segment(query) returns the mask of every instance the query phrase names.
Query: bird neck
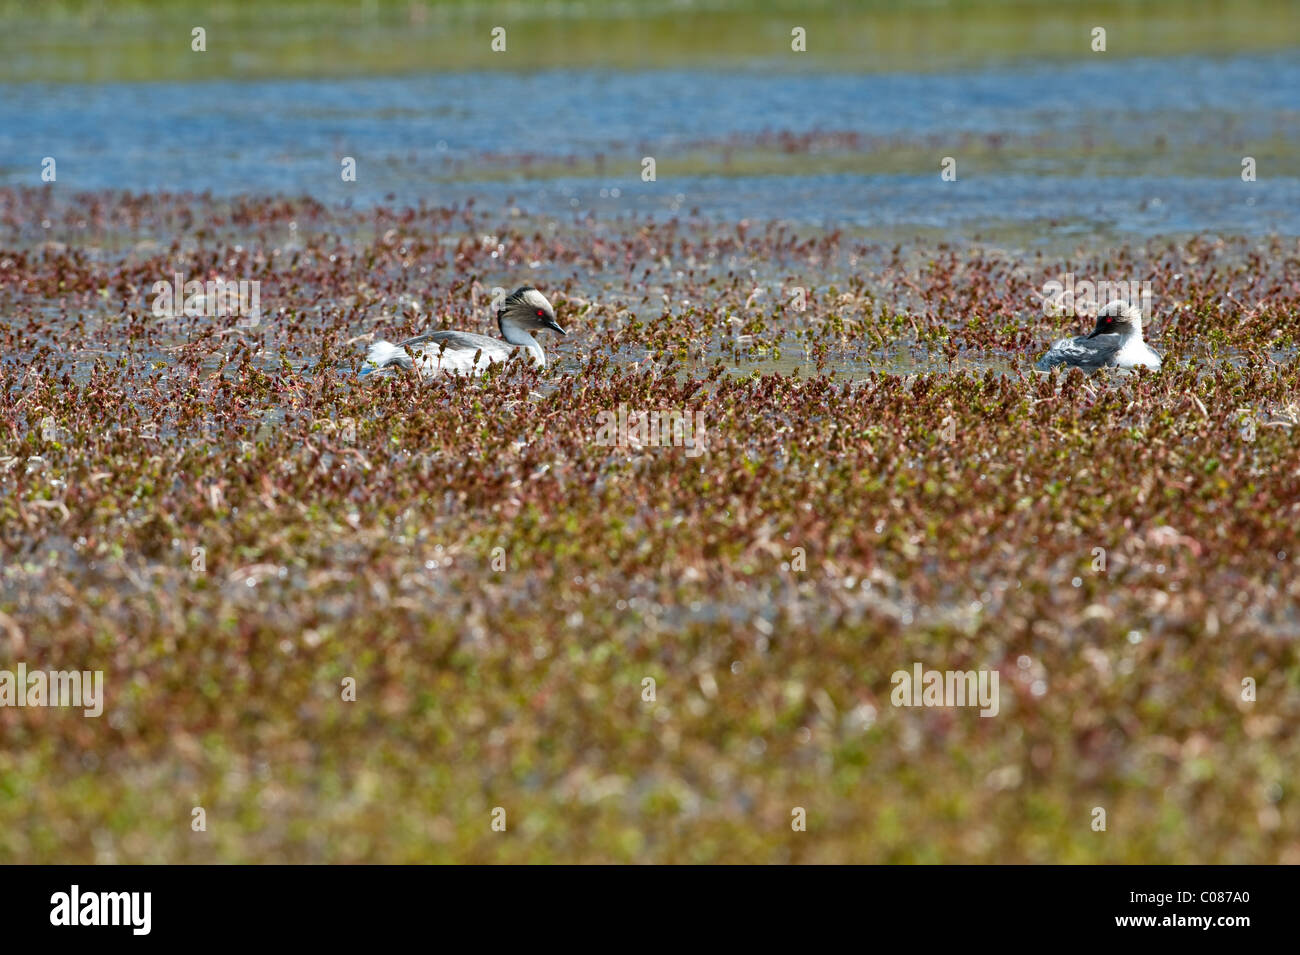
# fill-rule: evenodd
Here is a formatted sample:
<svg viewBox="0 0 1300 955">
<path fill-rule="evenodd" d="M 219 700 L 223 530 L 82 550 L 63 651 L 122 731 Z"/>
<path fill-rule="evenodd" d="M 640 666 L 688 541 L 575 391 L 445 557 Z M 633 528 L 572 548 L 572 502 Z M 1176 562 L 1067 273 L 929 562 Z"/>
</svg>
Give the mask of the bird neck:
<svg viewBox="0 0 1300 955">
<path fill-rule="evenodd" d="M 545 365 L 545 354 L 542 347 L 529 332 L 515 322 L 508 318 L 502 318 L 499 322 L 502 337 L 509 344 L 526 348 L 538 365 Z"/>
<path fill-rule="evenodd" d="M 502 318 L 499 322 L 500 330 L 505 341 L 513 345 L 524 346 L 538 346 L 537 342 L 526 329 L 510 318 Z"/>
</svg>

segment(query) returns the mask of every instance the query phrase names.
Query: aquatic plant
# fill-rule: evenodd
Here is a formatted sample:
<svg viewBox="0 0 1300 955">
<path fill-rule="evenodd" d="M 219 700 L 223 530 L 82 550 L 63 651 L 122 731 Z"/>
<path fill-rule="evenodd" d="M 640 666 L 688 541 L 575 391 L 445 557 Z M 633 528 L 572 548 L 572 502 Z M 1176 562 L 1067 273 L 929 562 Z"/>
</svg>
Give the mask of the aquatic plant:
<svg viewBox="0 0 1300 955">
<path fill-rule="evenodd" d="M 1063 261 L 960 243 L 892 249 L 841 234 L 705 220 L 539 222 L 480 207 L 335 210 L 311 202 L 0 191 L 0 661 L 104 671 L 108 703 L 101 719 L 52 708 L 0 707 L 0 858 L 21 861 L 1300 861 L 1291 768 L 1300 758 L 1300 583 L 1297 579 L 1300 259 L 1294 240 L 1200 239 L 1085 250 Z M 490 289 L 543 280 L 567 333 L 545 368 L 508 364 L 477 380 L 355 382 L 366 342 L 445 326 L 490 332 Z M 1148 334 L 1166 358 L 1160 374 L 1041 376 L 1028 368 L 1042 346 L 1080 320 L 1046 315 L 1033 291 L 1065 272 L 1150 279 L 1158 296 Z M 891 705 L 891 674 L 918 661 L 930 668 L 996 671 L 1002 687 L 999 714 Z M 258 321 L 153 314 L 149 288 L 172 274 L 260 281 Z M 703 427 L 686 443 L 599 438 L 601 416 L 619 410 L 687 413 Z M 1106 808 L 1108 832 L 1092 830 L 1093 808 Z M 493 807 L 507 810 L 507 831 L 490 828 Z M 791 830 L 792 808 L 806 809 L 807 831 Z M 190 828 L 193 807 L 206 809 L 207 831 Z"/>
</svg>

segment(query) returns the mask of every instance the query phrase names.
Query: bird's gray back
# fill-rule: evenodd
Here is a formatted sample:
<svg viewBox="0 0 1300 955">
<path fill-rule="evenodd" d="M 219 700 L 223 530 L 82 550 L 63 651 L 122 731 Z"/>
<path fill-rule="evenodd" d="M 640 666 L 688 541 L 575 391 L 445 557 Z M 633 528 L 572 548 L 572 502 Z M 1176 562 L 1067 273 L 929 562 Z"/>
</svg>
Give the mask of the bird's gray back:
<svg viewBox="0 0 1300 955">
<path fill-rule="evenodd" d="M 426 346 L 425 350 L 436 352 L 441 348 L 450 351 L 483 351 L 484 355 L 493 356 L 506 356 L 512 351 L 512 347 L 498 339 L 483 335 L 452 330 L 440 330 L 413 337 L 399 343 L 399 347 L 411 347 Z"/>
<path fill-rule="evenodd" d="M 1090 338 L 1082 336 L 1058 341 L 1035 365 L 1036 370 L 1048 371 L 1055 367 L 1064 365 L 1092 371 L 1111 364 L 1123 345 L 1123 337 L 1119 335 L 1104 334 Z"/>
</svg>

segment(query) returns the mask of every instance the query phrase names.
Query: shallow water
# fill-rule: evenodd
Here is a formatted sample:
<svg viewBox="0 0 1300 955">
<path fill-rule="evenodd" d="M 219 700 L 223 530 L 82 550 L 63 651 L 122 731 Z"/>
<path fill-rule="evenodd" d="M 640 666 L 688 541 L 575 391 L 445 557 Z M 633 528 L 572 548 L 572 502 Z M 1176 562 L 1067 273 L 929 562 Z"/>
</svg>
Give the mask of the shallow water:
<svg viewBox="0 0 1300 955">
<path fill-rule="evenodd" d="M 757 217 L 864 230 L 934 229 L 968 236 L 1007 223 L 1033 233 L 1150 235 L 1207 231 L 1300 234 L 1300 168 L 1296 162 L 1300 61 L 1284 54 L 1221 59 L 1108 60 L 998 68 L 964 73 L 862 75 L 684 71 L 617 73 L 591 70 L 289 81 L 69 85 L 19 84 L 0 87 L 0 184 L 38 185 L 42 157 L 56 158 L 59 190 L 210 191 L 218 195 L 280 193 L 359 203 L 515 202 L 531 213 L 556 215 L 591 209 L 668 216 L 695 209 L 709 218 Z M 915 172 L 825 171 L 816 166 L 817 148 L 790 156 L 778 175 L 747 175 L 697 156 L 686 174 L 672 169 L 691 150 L 751 149 L 754 136 L 834 132 L 869 137 L 860 152 L 865 168 L 883 156 L 879 137 L 929 156 Z M 1008 165 L 965 161 L 962 136 L 997 136 L 1017 153 Z M 1117 143 L 1083 173 L 1052 145 Z M 1240 181 L 1241 156 L 1273 148 L 1253 184 Z M 941 182 L 938 161 L 951 151 L 959 159 L 958 182 Z M 1209 156 L 1213 174 L 1183 169 L 1182 156 Z M 658 181 L 642 182 L 640 159 L 648 154 L 658 161 Z M 357 182 L 342 182 L 339 164 L 345 155 L 357 159 Z M 1162 137 L 1169 159 L 1157 161 L 1141 146 Z"/>
</svg>

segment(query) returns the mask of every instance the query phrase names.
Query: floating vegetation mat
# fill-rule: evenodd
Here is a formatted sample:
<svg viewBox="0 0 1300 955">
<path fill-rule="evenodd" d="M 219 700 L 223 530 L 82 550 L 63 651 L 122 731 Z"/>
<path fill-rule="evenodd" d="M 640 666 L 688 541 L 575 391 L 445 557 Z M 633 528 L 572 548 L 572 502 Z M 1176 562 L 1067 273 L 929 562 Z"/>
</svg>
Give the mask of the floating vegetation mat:
<svg viewBox="0 0 1300 955">
<path fill-rule="evenodd" d="M 1295 766 L 1300 764 L 1300 396 L 1300 252 L 1294 239 L 1207 237 L 1047 253 L 930 241 L 893 247 L 839 234 L 741 222 L 534 219 L 512 207 L 334 209 L 305 200 L 94 193 L 61 204 L 45 191 L 0 190 L 0 671 L 101 673 L 102 712 L 46 705 L 0 706 L 0 860 L 28 862 L 804 861 L 827 862 L 1300 862 Z M 548 367 L 502 366 L 483 379 L 356 379 L 367 343 L 444 327 L 494 334 L 493 297 L 527 282 L 547 293 L 569 335 L 547 339 Z M 1039 375 L 1029 369 L 1054 338 L 1090 330 L 1088 319 L 1047 313 L 1042 289 L 1067 273 L 1076 281 L 1137 281 L 1151 292 L 1146 338 L 1166 361 L 1160 373 Z M 215 301 L 208 282 L 256 283 Z"/>
</svg>

